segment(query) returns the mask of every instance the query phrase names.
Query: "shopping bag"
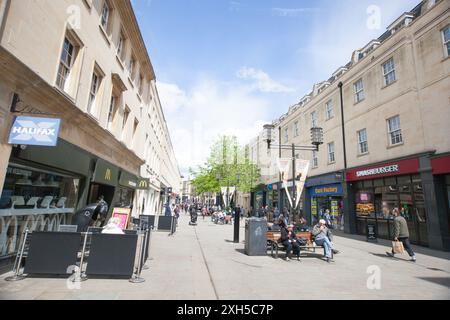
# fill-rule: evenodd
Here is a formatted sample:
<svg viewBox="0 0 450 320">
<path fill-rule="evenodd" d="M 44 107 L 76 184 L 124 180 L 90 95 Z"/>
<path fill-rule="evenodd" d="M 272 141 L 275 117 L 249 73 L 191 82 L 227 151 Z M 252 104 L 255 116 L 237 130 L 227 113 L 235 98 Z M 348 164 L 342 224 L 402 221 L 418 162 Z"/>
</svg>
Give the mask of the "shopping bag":
<svg viewBox="0 0 450 320">
<path fill-rule="evenodd" d="M 405 252 L 403 244 L 401 241 L 393 241 L 392 244 L 393 253 L 398 254 L 403 254 Z"/>
</svg>

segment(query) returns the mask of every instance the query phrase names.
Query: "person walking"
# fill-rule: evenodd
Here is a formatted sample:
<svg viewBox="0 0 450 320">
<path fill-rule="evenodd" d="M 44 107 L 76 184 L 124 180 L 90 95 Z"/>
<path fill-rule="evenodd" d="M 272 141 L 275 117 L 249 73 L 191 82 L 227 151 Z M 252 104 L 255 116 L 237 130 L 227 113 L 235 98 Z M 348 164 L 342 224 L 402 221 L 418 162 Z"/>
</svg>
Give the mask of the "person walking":
<svg viewBox="0 0 450 320">
<path fill-rule="evenodd" d="M 409 232 L 407 222 L 405 218 L 401 216 L 398 208 L 394 208 L 392 212 L 394 216 L 394 236 L 393 241 L 401 241 L 405 249 L 411 258 L 410 262 L 416 262 L 416 256 L 413 250 L 409 240 Z M 392 248 L 392 252 L 386 252 L 387 256 L 392 257 L 396 256 Z"/>
</svg>

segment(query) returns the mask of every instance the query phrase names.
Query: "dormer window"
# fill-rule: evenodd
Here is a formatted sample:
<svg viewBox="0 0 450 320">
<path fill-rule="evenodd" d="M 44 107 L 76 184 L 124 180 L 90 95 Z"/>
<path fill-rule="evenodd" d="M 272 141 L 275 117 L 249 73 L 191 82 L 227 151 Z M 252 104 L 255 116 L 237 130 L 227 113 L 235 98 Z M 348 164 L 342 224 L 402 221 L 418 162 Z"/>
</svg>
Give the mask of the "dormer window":
<svg viewBox="0 0 450 320">
<path fill-rule="evenodd" d="M 410 13 L 405 13 L 401 16 L 395 21 L 387 28 L 393 34 L 405 26 L 407 26 L 412 22 L 414 18 L 414 14 Z"/>
</svg>

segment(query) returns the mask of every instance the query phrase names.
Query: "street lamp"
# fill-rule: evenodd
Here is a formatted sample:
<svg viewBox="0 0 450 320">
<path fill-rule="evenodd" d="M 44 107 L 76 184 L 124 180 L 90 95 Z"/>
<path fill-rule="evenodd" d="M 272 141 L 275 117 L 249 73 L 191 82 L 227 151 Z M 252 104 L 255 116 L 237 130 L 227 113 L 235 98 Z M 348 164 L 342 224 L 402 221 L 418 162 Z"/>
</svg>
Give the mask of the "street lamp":
<svg viewBox="0 0 450 320">
<path fill-rule="evenodd" d="M 281 151 L 282 150 L 291 150 L 292 152 L 293 185 L 292 210 L 292 214 L 295 215 L 295 209 L 294 205 L 296 202 L 296 193 L 295 182 L 296 178 L 295 171 L 295 163 L 296 157 L 295 152 L 300 150 L 305 151 L 319 151 L 319 146 L 323 144 L 323 129 L 319 127 L 315 127 L 311 128 L 311 146 L 296 146 L 295 144 L 289 145 L 285 145 L 281 144 L 277 145 L 271 144 L 274 139 L 273 132 L 275 126 L 271 124 L 264 125 L 264 130 L 263 134 L 267 143 L 269 149 L 273 148 L 277 148 Z M 281 195 L 281 187 L 279 190 L 279 199 Z M 298 195 L 299 197 L 302 195 Z"/>
</svg>

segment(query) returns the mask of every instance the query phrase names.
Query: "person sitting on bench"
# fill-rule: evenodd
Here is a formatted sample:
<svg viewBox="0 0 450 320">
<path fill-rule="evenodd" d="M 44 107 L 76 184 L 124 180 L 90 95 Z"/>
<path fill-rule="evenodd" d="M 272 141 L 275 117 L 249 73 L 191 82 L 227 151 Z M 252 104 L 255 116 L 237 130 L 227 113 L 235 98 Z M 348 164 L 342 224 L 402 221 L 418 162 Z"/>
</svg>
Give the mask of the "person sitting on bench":
<svg viewBox="0 0 450 320">
<path fill-rule="evenodd" d="M 293 258 L 292 257 L 292 250 L 296 256 L 299 257 L 300 253 L 300 247 L 297 241 L 297 237 L 294 231 L 293 230 L 294 226 L 292 225 L 286 226 L 286 225 L 283 220 L 280 224 L 281 230 L 281 236 L 280 240 L 286 250 L 286 261 L 288 261 Z"/>
<path fill-rule="evenodd" d="M 323 246 L 324 248 L 326 261 L 329 263 L 332 262 L 333 246 L 332 239 L 333 237 L 331 232 L 326 225 L 326 221 L 322 218 L 317 225 L 315 225 L 312 232 L 315 238 L 315 243 L 319 246 Z"/>
</svg>

